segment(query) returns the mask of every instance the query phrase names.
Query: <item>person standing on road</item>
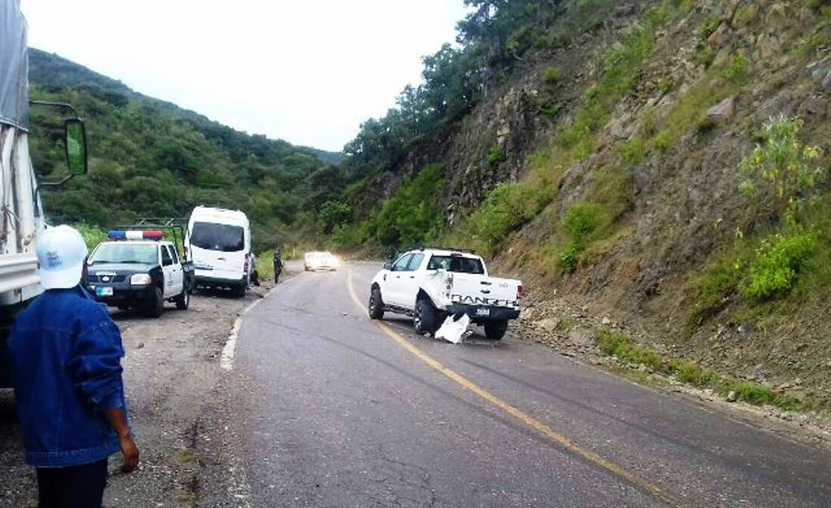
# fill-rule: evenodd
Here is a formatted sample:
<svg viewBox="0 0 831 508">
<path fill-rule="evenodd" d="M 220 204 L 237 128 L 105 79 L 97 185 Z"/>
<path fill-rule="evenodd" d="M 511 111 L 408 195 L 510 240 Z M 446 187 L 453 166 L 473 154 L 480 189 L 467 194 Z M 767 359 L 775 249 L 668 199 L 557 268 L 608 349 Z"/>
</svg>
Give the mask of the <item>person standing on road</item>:
<svg viewBox="0 0 831 508">
<path fill-rule="evenodd" d="M 277 247 L 274 252 L 273 263 L 275 285 L 278 281 L 278 279 L 282 271 L 283 263 L 281 259 L 281 255 L 279 247 Z"/>
<path fill-rule="evenodd" d="M 48 229 L 39 235 L 36 251 L 41 282 L 45 292 L 16 317 L 8 342 L 18 415 L 28 464 L 36 468 L 39 494 L 39 508 L 63 507 L 80 508 L 100 508 L 107 479 L 108 457 L 120 450 L 124 459 L 122 472 L 130 472 L 138 466 L 139 452 L 129 428 L 122 378 L 121 358 L 124 354 L 120 332 L 104 307 L 92 300 L 80 284 L 86 262 L 87 248 L 79 232 L 67 225 Z"/>
</svg>

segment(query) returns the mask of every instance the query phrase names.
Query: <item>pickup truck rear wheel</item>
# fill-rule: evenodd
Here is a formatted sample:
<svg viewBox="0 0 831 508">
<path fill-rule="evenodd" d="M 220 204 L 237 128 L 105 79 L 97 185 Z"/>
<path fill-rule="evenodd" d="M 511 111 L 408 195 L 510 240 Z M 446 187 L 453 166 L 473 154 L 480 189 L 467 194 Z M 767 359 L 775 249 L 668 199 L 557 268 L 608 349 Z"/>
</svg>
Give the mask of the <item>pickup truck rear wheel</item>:
<svg viewBox="0 0 831 508">
<path fill-rule="evenodd" d="M 153 296 L 147 307 L 146 312 L 149 317 L 159 318 L 162 314 L 164 309 L 164 299 L 163 294 L 160 288 L 156 287 L 153 290 Z"/>
<path fill-rule="evenodd" d="M 416 304 L 414 315 L 414 326 L 416 333 L 420 335 L 427 334 L 433 335 L 438 329 L 437 311 L 433 305 L 429 300 L 422 298 Z"/>
<path fill-rule="evenodd" d="M 190 300 L 190 289 L 187 283 L 184 284 L 182 293 L 176 297 L 175 297 L 174 301 L 178 310 L 187 310 L 189 306 Z"/>
<path fill-rule="evenodd" d="M 374 286 L 371 291 L 368 307 L 369 317 L 374 320 L 379 320 L 383 319 L 385 313 L 380 288 Z"/>
<path fill-rule="evenodd" d="M 507 332 L 508 325 L 508 321 L 496 321 L 494 322 L 485 323 L 485 332 L 487 339 L 492 340 L 501 340 Z"/>
</svg>

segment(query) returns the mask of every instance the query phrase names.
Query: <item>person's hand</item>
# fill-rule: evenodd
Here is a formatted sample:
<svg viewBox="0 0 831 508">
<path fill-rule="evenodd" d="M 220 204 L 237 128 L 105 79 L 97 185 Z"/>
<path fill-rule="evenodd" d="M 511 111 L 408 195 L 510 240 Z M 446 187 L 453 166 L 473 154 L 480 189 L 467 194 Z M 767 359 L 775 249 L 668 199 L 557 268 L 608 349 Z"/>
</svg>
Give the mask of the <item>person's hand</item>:
<svg viewBox="0 0 831 508">
<path fill-rule="evenodd" d="M 131 435 L 128 433 L 120 437 L 120 446 L 123 457 L 123 464 L 121 468 L 121 472 L 126 474 L 132 472 L 137 468 L 139 461 L 139 456 L 140 452 Z"/>
</svg>

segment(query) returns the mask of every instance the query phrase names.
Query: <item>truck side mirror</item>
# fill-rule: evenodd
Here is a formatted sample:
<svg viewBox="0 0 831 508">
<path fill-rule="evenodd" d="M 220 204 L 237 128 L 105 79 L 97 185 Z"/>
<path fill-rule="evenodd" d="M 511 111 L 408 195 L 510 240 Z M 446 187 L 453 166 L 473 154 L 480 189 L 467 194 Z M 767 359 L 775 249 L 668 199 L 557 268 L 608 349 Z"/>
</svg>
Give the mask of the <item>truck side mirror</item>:
<svg viewBox="0 0 831 508">
<path fill-rule="evenodd" d="M 383 269 L 388 270 L 392 270 L 393 265 L 392 261 L 386 261 L 383 266 Z"/>
<path fill-rule="evenodd" d="M 84 124 L 82 120 L 76 118 L 74 119 L 67 119 L 64 124 L 64 128 L 66 157 L 69 174 L 73 176 L 80 176 L 86 174 L 88 170 L 88 159 L 86 137 Z"/>
</svg>

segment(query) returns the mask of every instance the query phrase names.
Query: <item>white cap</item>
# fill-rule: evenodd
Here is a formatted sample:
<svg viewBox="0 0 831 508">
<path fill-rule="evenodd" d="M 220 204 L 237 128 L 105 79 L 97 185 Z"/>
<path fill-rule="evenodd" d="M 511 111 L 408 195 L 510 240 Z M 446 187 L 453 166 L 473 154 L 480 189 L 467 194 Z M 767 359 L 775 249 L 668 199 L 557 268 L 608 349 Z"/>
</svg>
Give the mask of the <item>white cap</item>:
<svg viewBox="0 0 831 508">
<path fill-rule="evenodd" d="M 42 286 L 46 289 L 67 289 L 75 287 L 80 283 L 83 273 L 83 267 L 88 251 L 82 236 L 77 230 L 69 226 L 63 225 L 55 227 L 51 227 L 42 232 L 38 237 L 36 252 L 40 268 L 39 272 Z"/>
</svg>

